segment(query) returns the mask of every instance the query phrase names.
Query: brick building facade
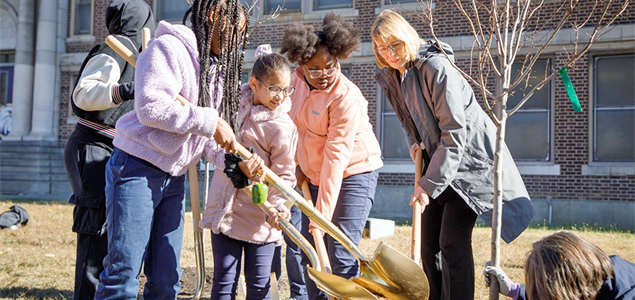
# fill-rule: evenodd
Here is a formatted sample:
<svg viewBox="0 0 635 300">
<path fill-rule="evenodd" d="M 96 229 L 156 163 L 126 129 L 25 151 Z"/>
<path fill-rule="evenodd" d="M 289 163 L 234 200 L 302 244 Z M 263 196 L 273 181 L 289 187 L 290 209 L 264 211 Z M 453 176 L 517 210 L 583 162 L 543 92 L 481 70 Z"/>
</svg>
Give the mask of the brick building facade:
<svg viewBox="0 0 635 300">
<path fill-rule="evenodd" d="M 616 224 L 621 227 L 635 229 L 635 14 L 630 6 L 616 24 L 569 72 L 582 107 L 582 112 L 574 113 L 563 85 L 558 78 L 551 81 L 537 100 L 531 99 L 520 112 L 510 118 L 507 141 L 517 162 L 531 197 L 535 200 L 536 222 Z M 320 26 L 322 17 L 332 10 L 354 22 L 362 31 L 362 48 L 341 65 L 351 80 L 358 85 L 369 103 L 369 115 L 384 152 L 385 165 L 380 171 L 377 202 L 371 214 L 388 217 L 405 217 L 409 215 L 407 201 L 412 189 L 414 165 L 409 159 L 402 132 L 373 77 L 377 70 L 374 59 L 369 31 L 373 21 L 381 10 L 392 7 L 406 16 L 425 38 L 430 36 L 430 30 L 420 16 L 420 4 L 410 0 L 401 1 L 377 0 L 285 0 L 288 9 L 272 20 L 267 13 L 283 0 L 261 0 L 252 9 L 251 24 L 263 21 L 252 30 L 244 64 L 245 74 L 253 63 L 253 51 L 260 44 L 269 42 L 277 52 L 284 29 L 296 22 Z M 58 0 L 66 3 L 64 50 L 59 54 L 60 90 L 57 139 L 62 145 L 73 129 L 76 120 L 69 111 L 69 97 L 77 71 L 90 48 L 107 36 L 103 11 L 110 0 Z M 434 1 L 435 33 L 455 49 L 458 66 L 469 70 L 472 37 L 464 18 L 451 1 Z M 571 48 L 575 37 L 571 28 L 563 28 L 542 56 L 541 63 L 547 66 L 556 66 L 568 56 L 563 48 Z M 178 22 L 187 6 L 186 0 L 146 0 L 153 8 L 157 18 Z M 559 20 L 549 20 L 560 1 L 546 1 L 548 6 L 541 12 L 539 22 L 545 22 L 547 28 Z M 580 21 L 595 12 L 591 1 L 586 0 L 573 18 Z M 84 24 L 76 20 L 90 18 L 89 32 L 78 30 Z M 599 92 L 603 87 L 611 87 L 611 97 Z"/>
</svg>

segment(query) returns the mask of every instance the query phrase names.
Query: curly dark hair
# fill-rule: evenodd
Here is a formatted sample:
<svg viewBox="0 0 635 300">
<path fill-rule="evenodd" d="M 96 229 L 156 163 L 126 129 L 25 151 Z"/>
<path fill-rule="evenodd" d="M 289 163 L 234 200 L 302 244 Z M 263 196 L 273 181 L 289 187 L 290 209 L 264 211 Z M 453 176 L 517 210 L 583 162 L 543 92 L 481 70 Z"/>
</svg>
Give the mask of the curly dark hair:
<svg viewBox="0 0 635 300">
<path fill-rule="evenodd" d="M 331 12 L 324 17 L 322 31 L 316 31 L 312 25 L 292 24 L 286 29 L 282 40 L 281 53 L 287 55 L 289 61 L 300 64 L 304 64 L 314 56 L 319 46 L 326 46 L 330 54 L 339 59 L 347 59 L 359 47 L 361 40 L 359 29 L 354 26 L 352 22 L 346 21 L 338 14 Z"/>
</svg>

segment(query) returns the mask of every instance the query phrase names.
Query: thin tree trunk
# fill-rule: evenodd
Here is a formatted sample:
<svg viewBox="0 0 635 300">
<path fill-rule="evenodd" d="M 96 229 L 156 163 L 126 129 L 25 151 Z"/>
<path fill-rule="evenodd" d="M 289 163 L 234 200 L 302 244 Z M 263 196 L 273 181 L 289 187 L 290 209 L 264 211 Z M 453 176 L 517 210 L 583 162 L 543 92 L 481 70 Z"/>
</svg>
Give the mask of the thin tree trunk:
<svg viewBox="0 0 635 300">
<path fill-rule="evenodd" d="M 496 107 L 497 116 L 500 121 L 499 126 L 497 126 L 496 147 L 494 158 L 494 189 L 492 227 L 491 254 L 491 265 L 500 268 L 500 246 L 502 222 L 502 212 L 503 194 L 502 165 L 507 116 L 506 109 L 507 96 L 505 94 Z M 500 287 L 495 276 L 490 276 L 490 300 L 498 300 Z M 508 85 L 508 80 L 504 80 L 503 86 Z"/>
</svg>

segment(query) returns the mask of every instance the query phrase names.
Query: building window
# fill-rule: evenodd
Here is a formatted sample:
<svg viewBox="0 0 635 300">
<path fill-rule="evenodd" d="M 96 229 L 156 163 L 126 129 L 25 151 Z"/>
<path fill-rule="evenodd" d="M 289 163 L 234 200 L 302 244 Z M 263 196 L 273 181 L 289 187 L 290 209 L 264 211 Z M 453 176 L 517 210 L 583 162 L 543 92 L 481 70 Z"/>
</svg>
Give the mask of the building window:
<svg viewBox="0 0 635 300">
<path fill-rule="evenodd" d="M 68 106 L 68 118 L 71 119 L 77 119 L 77 116 L 74 114 L 73 109 L 71 102 L 73 101 L 73 97 L 72 96 L 74 92 L 74 90 L 76 86 L 79 74 L 76 73 L 70 76 L 70 86 L 69 84 L 70 90 L 70 94 Z"/>
<path fill-rule="evenodd" d="M 163 0 L 158 0 L 157 3 L 157 13 L 156 13 L 158 20 L 163 20 L 169 22 L 177 23 L 181 23 L 186 11 L 188 10 L 190 6 L 187 1 Z"/>
<path fill-rule="evenodd" d="M 251 74 L 251 70 L 243 70 L 241 73 L 241 85 L 242 85 L 249 82 L 249 79 Z"/>
<path fill-rule="evenodd" d="M 549 82 L 542 88 L 535 92 L 523 106 L 507 120 L 506 137 L 506 142 L 515 161 L 538 162 L 551 161 L 551 133 L 550 102 L 551 88 Z M 508 99 L 507 107 L 510 109 L 514 108 L 522 99 L 527 91 L 528 92 L 545 79 L 545 74 L 549 75 L 550 64 L 548 59 L 536 61 L 531 72 L 527 87 L 522 83 L 513 91 L 515 91 Z M 519 62 L 512 65 L 512 71 L 511 78 L 515 78 L 520 70 L 522 63 Z M 526 142 L 528 137 L 531 137 L 531 143 Z"/>
<path fill-rule="evenodd" d="M 419 1 L 415 0 L 384 0 L 384 4 L 387 5 L 399 6 L 401 4 L 412 3 L 416 3 Z"/>
<path fill-rule="evenodd" d="M 344 66 L 346 67 L 341 67 L 341 73 L 349 79 L 350 79 L 350 75 L 349 77 L 350 71 L 350 66 Z"/>
<path fill-rule="evenodd" d="M 313 0 L 313 9 L 316 10 L 329 10 L 333 9 L 352 8 L 353 4 L 352 0 Z"/>
<path fill-rule="evenodd" d="M 301 12 L 301 0 L 264 0 L 264 14 L 271 14 L 275 12 L 280 7 L 280 13 Z"/>
<path fill-rule="evenodd" d="M 13 74 L 13 66 L 0 66 L 0 107 L 1 107 L 7 104 L 12 103 L 12 96 Z"/>
<path fill-rule="evenodd" d="M 86 35 L 91 33 L 92 11 L 92 0 L 76 0 L 74 8 L 74 35 Z"/>
<path fill-rule="evenodd" d="M 627 55 L 599 56 L 594 57 L 593 66 L 593 156 L 593 162 L 635 162 L 635 90 L 633 86 L 635 79 L 634 69 L 635 61 L 635 54 Z"/>
<path fill-rule="evenodd" d="M 12 99 L 13 77 L 14 70 L 15 54 L 12 52 L 1 52 L 0 55 L 0 107 L 12 103 Z"/>
<path fill-rule="evenodd" d="M 409 149 L 401 123 L 396 114 L 393 108 L 382 90 L 381 96 L 380 131 L 380 141 L 382 152 L 383 160 L 388 162 L 390 161 L 394 162 L 405 161 L 410 162 Z"/>
</svg>

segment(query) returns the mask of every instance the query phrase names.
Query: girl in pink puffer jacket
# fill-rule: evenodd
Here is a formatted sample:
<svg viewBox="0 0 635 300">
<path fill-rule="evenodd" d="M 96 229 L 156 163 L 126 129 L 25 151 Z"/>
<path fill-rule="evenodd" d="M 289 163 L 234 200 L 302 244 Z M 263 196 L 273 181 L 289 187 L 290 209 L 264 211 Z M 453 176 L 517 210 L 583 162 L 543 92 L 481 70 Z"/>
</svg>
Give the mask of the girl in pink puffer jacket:
<svg viewBox="0 0 635 300">
<path fill-rule="evenodd" d="M 269 299 L 269 294 L 271 265 L 276 243 L 281 243 L 282 237 L 277 221 L 278 217 L 288 218 L 289 210 L 284 206 L 285 198 L 277 191 L 270 187 L 268 200 L 280 213 L 271 219 L 257 206 L 253 204 L 250 196 L 238 189 L 248 185 L 246 176 L 235 175 L 227 162 L 238 158 L 232 154 L 227 154 L 222 149 L 216 148 L 205 155 L 216 165 L 217 170 L 225 168 L 225 172 L 215 172 L 210 188 L 211 192 L 199 227 L 211 229 L 214 261 L 214 276 L 211 299 L 233 299 L 236 289 L 236 283 L 240 270 L 243 250 L 245 254 L 245 275 L 247 286 L 247 299 Z M 297 136 L 296 127 L 288 115 L 291 105 L 288 97 L 295 89 L 290 83 L 290 68 L 287 60 L 282 55 L 270 54 L 270 45 L 261 45 L 256 52 L 257 59 L 254 65 L 249 83 L 243 85 L 238 116 L 239 128 L 237 135 L 238 141 L 246 147 L 251 147 L 270 169 L 291 186 L 295 186 L 296 181 L 294 173 L 295 167 L 294 157 L 296 148 Z M 241 161 L 237 164 L 243 169 L 245 162 Z"/>
</svg>

